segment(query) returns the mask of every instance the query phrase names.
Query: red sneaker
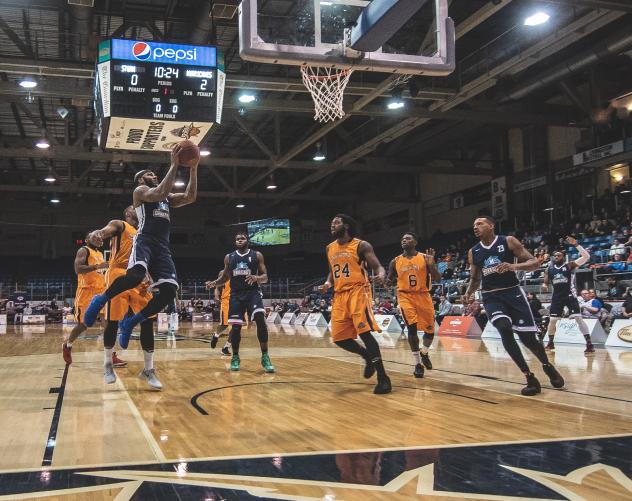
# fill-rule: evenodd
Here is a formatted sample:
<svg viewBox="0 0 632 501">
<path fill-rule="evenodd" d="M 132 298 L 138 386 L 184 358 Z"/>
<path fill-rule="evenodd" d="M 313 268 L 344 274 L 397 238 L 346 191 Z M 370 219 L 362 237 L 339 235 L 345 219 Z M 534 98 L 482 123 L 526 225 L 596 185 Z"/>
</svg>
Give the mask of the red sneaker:
<svg viewBox="0 0 632 501">
<path fill-rule="evenodd" d="M 584 352 L 586 354 L 591 354 L 595 353 L 595 349 L 593 344 L 591 343 L 588 343 Z"/>
<path fill-rule="evenodd" d="M 66 364 L 70 365 L 72 362 L 71 347 L 66 346 L 68 345 L 64 342 L 62 346 L 62 352 L 63 358 Z"/>
<path fill-rule="evenodd" d="M 127 366 L 127 361 L 122 360 L 117 357 L 116 352 L 113 352 L 112 357 L 112 363 L 113 367 L 121 368 Z"/>
<path fill-rule="evenodd" d="M 553 342 L 551 341 L 549 341 L 545 348 L 545 349 L 549 351 L 553 351 L 555 350 L 555 346 Z"/>
</svg>

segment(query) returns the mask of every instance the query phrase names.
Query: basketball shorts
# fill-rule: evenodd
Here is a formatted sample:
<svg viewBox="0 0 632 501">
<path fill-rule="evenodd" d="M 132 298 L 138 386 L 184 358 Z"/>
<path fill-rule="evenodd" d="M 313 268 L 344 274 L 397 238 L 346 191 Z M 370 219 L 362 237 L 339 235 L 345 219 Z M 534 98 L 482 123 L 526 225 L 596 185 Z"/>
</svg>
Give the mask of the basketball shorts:
<svg viewBox="0 0 632 501">
<path fill-rule="evenodd" d="M 178 287 L 178 283 L 176 269 L 171 254 L 168 242 L 157 239 L 149 235 L 137 234 L 134 239 L 133 248 L 128 263 L 128 269 L 139 264 L 145 268 L 153 280 L 152 288 L 157 286 L 162 283 L 171 283 Z"/>
<path fill-rule="evenodd" d="M 522 288 L 518 286 L 507 289 L 491 292 L 487 292 L 483 291 L 482 295 L 483 299 L 483 306 L 486 312 L 488 319 L 494 324 L 497 319 L 506 318 L 511 321 L 513 330 L 519 332 L 533 332 L 537 330 L 532 312 L 526 296 Z"/>
<path fill-rule="evenodd" d="M 259 312 L 265 313 L 265 309 L 263 303 L 263 293 L 258 289 L 239 291 L 232 290 L 230 296 L 228 312 L 228 325 L 242 325 L 245 323 L 244 318 L 246 313 L 252 321 L 255 314 Z"/>
<path fill-rule="evenodd" d="M 88 307 L 91 301 L 95 295 L 104 293 L 105 288 L 99 287 L 97 288 L 89 287 L 87 288 L 78 288 L 76 292 L 74 307 L 75 312 L 74 316 L 76 322 L 83 323 L 83 315 L 85 311 Z"/>
<path fill-rule="evenodd" d="M 552 298 L 551 304 L 549 309 L 551 317 L 559 317 L 563 316 L 564 311 L 564 307 L 567 307 L 570 315 L 580 315 L 581 312 L 577 297 L 571 294 L 567 296 L 557 296 L 553 295 Z"/>
<path fill-rule="evenodd" d="M 119 321 L 123 319 L 131 308 L 133 313 L 139 313 L 148 303 L 152 297 L 151 293 L 142 285 L 126 291 L 116 296 L 108 302 L 105 308 L 106 316 L 106 320 L 111 321 Z M 117 269 L 108 269 L 106 276 L 108 288 L 117 277 L 125 275 L 126 269 L 115 268 Z"/>
<path fill-rule="evenodd" d="M 225 299 L 227 300 L 222 300 L 220 306 L 220 319 L 221 325 L 228 325 L 229 313 L 229 309 L 230 299 Z"/>
<path fill-rule="evenodd" d="M 369 291 L 368 287 L 361 286 L 345 291 L 335 292 L 333 298 L 331 316 L 331 322 L 332 338 L 334 342 L 349 339 L 356 339 L 358 335 L 370 331 L 381 332 L 373 315 L 371 295 Z"/>
<path fill-rule="evenodd" d="M 435 317 L 434 306 L 430 294 L 426 292 L 398 292 L 398 300 L 402 315 L 407 326 L 416 324 L 418 330 L 422 330 L 428 334 L 433 334 L 435 329 Z"/>
</svg>

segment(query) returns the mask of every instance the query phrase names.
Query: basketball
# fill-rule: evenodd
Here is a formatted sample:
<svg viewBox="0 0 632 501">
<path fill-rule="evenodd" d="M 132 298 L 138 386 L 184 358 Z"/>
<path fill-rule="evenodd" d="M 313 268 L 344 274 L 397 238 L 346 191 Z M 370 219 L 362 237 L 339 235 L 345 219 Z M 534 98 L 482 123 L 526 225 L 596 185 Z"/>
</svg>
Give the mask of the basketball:
<svg viewBox="0 0 632 501">
<path fill-rule="evenodd" d="M 188 140 L 184 140 L 179 143 L 181 150 L 179 156 L 179 162 L 180 166 L 188 167 L 192 167 L 199 161 L 200 155 L 199 146 Z"/>
</svg>

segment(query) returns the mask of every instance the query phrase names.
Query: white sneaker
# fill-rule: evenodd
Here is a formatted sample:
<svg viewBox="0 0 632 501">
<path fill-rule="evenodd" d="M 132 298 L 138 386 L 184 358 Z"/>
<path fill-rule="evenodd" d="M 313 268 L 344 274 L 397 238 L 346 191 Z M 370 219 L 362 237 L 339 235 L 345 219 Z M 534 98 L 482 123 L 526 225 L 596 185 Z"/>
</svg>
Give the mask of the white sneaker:
<svg viewBox="0 0 632 501">
<path fill-rule="evenodd" d="M 143 370 L 139 373 L 138 377 L 143 380 L 147 381 L 148 384 L 153 388 L 159 390 L 163 387 L 161 383 L 157 378 L 155 372 L 155 368 L 150 370 Z"/>
<path fill-rule="evenodd" d="M 113 369 L 113 368 L 112 364 L 106 364 L 104 367 L 104 380 L 105 384 L 114 384 L 116 381 L 116 375 Z"/>
</svg>

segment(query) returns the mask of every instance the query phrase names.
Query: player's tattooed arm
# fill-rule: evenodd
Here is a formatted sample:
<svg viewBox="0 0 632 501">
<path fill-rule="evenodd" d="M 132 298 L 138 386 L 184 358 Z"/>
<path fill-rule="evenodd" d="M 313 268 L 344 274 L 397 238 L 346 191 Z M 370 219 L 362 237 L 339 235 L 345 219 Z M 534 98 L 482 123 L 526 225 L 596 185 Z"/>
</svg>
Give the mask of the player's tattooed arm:
<svg viewBox="0 0 632 501">
<path fill-rule="evenodd" d="M 158 202 L 166 199 L 172 190 L 175 182 L 179 163 L 179 156 L 181 148 L 179 144 L 172 149 L 171 156 L 171 165 L 165 177 L 156 187 L 150 188 L 149 186 L 145 185 L 138 186 L 134 191 L 133 196 L 134 207 L 137 207 L 144 202 Z"/>
<path fill-rule="evenodd" d="M 439 271 L 435 259 L 436 251 L 431 248 L 426 250 L 424 257 L 425 257 L 427 267 L 430 273 L 432 280 L 436 281 L 440 281 L 442 277 Z"/>
<path fill-rule="evenodd" d="M 227 254 L 224 260 L 224 269 L 220 271 L 219 275 L 217 279 L 213 281 L 207 281 L 204 286 L 208 289 L 214 288 L 227 282 L 231 277 L 231 273 L 229 265 L 229 255 Z"/>
<path fill-rule="evenodd" d="M 264 284 L 268 282 L 267 268 L 266 268 L 263 255 L 259 252 L 257 252 L 257 260 L 260 273 L 259 275 L 250 275 L 246 276 L 246 281 L 249 285 L 260 284 Z"/>
<path fill-rule="evenodd" d="M 390 287 L 394 286 L 397 280 L 397 273 L 395 263 L 396 259 L 392 259 L 389 265 L 386 281 L 386 287 Z"/>
<path fill-rule="evenodd" d="M 192 203 L 196 201 L 197 195 L 197 167 L 192 167 L 194 168 L 190 168 L 190 178 L 184 193 L 169 194 L 170 205 L 175 208 L 184 206 Z"/>
<path fill-rule="evenodd" d="M 470 250 L 468 253 L 468 260 L 470 267 L 470 281 L 467 289 L 462 299 L 464 304 L 469 302 L 471 297 L 480 287 L 482 279 L 482 275 L 481 268 L 473 263 L 472 251 Z"/>
<path fill-rule="evenodd" d="M 119 235 L 123 233 L 125 227 L 123 221 L 119 220 L 112 220 L 104 227 L 94 232 L 97 235 L 103 240 L 111 238 L 114 236 Z"/>
<path fill-rule="evenodd" d="M 378 259 L 371 244 L 365 241 L 361 241 L 358 247 L 358 253 L 361 259 L 365 261 L 372 270 L 374 274 L 374 280 L 378 285 L 383 285 L 385 281 L 385 271 Z"/>
<path fill-rule="evenodd" d="M 518 261 L 517 263 L 502 263 L 497 267 L 497 271 L 500 273 L 515 271 L 534 271 L 539 269 L 540 265 L 537 259 L 529 251 L 525 249 L 521 242 L 513 236 L 509 236 L 507 239 L 507 243 L 509 247 Z"/>
</svg>

